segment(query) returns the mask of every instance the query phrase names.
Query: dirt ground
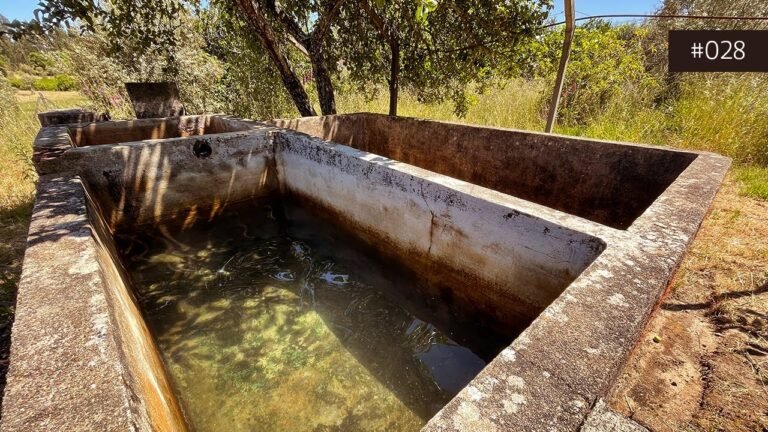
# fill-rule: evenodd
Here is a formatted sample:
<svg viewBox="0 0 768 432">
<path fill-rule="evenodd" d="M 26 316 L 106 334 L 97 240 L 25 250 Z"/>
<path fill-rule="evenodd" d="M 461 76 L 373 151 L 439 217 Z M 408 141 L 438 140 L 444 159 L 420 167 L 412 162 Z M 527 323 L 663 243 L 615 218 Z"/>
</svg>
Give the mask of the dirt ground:
<svg viewBox="0 0 768 432">
<path fill-rule="evenodd" d="M 609 398 L 609 405 L 654 431 L 768 431 L 768 202 L 740 196 L 734 180 L 729 176 L 719 193 L 710 214 L 703 224 L 668 291 L 646 328 Z"/>
</svg>

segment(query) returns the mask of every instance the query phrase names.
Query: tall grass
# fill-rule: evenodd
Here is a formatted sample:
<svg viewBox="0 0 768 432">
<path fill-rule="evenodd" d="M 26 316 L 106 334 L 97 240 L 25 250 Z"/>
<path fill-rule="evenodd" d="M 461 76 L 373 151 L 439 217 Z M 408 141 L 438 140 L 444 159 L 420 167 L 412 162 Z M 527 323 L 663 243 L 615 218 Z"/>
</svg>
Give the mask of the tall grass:
<svg viewBox="0 0 768 432">
<path fill-rule="evenodd" d="M 492 89 L 486 93 L 473 96 L 473 105 L 465 118 L 460 118 L 455 115 L 454 108 L 450 103 L 428 104 L 421 103 L 414 97 L 406 92 L 401 94 L 398 106 L 398 115 L 405 116 L 511 128 L 531 130 L 542 130 L 545 123 L 538 102 L 543 90 L 542 82 L 516 79 L 508 81 L 503 87 Z M 371 97 L 357 93 L 340 94 L 337 103 L 340 112 L 350 113 L 357 112 L 388 113 L 388 94 L 384 92 Z"/>
<path fill-rule="evenodd" d="M 27 230 L 34 196 L 36 176 L 31 162 L 32 142 L 39 128 L 35 111 L 77 105 L 83 102 L 83 97 L 74 92 L 34 93 L 19 94 L 0 78 L 0 355 L 4 355 L 13 314 L 16 286 L 18 281 Z M 41 94 L 49 95 L 44 101 L 39 99 Z M 0 372 L 0 383 L 4 375 Z"/>
<path fill-rule="evenodd" d="M 604 112 L 584 125 L 556 125 L 555 133 L 601 139 L 652 144 L 715 152 L 732 158 L 735 162 L 736 178 L 743 183 L 743 194 L 768 200 L 768 97 L 768 80 L 749 74 L 742 75 L 694 76 L 684 78 L 677 98 L 653 105 L 641 89 L 626 88 L 606 106 Z M 544 128 L 543 98 L 548 98 L 550 89 L 543 82 L 519 79 L 508 82 L 506 86 L 475 96 L 473 105 L 465 118 L 457 118 L 450 103 L 434 104 L 422 104 L 407 93 L 400 98 L 399 115 L 538 131 Z M 371 98 L 358 94 L 340 94 L 338 104 L 340 113 L 364 111 L 386 113 L 389 106 L 386 92 Z"/>
</svg>

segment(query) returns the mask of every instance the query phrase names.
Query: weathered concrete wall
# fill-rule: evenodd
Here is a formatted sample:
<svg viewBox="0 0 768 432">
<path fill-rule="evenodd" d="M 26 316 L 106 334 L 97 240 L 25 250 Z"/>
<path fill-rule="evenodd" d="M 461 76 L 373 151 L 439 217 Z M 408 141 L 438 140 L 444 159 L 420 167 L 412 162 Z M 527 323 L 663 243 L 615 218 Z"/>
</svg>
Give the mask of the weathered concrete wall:
<svg viewBox="0 0 768 432">
<path fill-rule="evenodd" d="M 185 429 L 178 406 L 174 401 L 164 370 L 158 366 L 159 358 L 150 338 L 132 333 L 146 331 L 143 321 L 111 259 L 108 244 L 94 214 L 88 215 L 84 191 L 78 179 L 52 176 L 41 178 L 31 224 L 22 277 L 19 287 L 8 378 L 0 427 L 4 431 L 52 431 L 97 430 L 112 431 L 141 430 L 179 431 Z"/>
<path fill-rule="evenodd" d="M 114 145 L 105 145 L 72 149 L 58 160 L 60 169 L 78 173 L 92 188 L 94 195 L 101 204 L 110 226 L 153 223 L 170 219 L 178 219 L 192 223 L 196 217 L 212 218 L 228 204 L 265 195 L 275 188 L 271 139 L 265 131 L 248 133 L 237 132 L 198 137 L 181 138 Z"/>
<path fill-rule="evenodd" d="M 97 120 L 98 116 L 93 112 L 80 109 L 66 109 L 62 110 L 57 110 L 38 113 L 38 119 L 42 127 L 46 127 L 56 125 L 93 122 Z"/>
<path fill-rule="evenodd" d="M 74 145 L 79 147 L 131 142 L 145 140 L 185 137 L 197 135 L 213 134 L 249 130 L 252 124 L 222 116 L 202 115 L 204 116 L 189 116 L 154 119 L 145 119 L 91 123 L 80 125 L 69 125 L 68 129 L 73 141 Z"/>
<path fill-rule="evenodd" d="M 444 176 L 435 176 L 424 170 L 344 146 L 330 146 L 319 140 L 295 134 L 278 134 L 275 138 L 279 177 L 282 188 L 333 213 L 342 226 L 353 226 L 353 232 L 366 237 L 369 243 L 403 261 L 443 292 L 441 297 L 474 306 L 483 313 L 506 325 L 526 325 L 550 303 L 588 266 L 603 249 L 602 241 L 523 212 L 495 201 L 480 188 L 466 190 L 464 182 L 452 181 Z"/>
<path fill-rule="evenodd" d="M 42 129 L 35 146 L 35 161 L 39 171 L 82 175 L 106 219 L 100 230 L 119 225 L 213 216 L 226 203 L 257 197 L 279 188 L 330 214 L 386 254 L 398 257 L 435 283 L 443 300 L 471 303 L 482 316 L 513 324 L 534 322 L 427 424 L 426 431 L 577 430 L 603 416 L 596 401 L 603 397 L 698 228 L 731 161 L 708 153 L 679 152 L 658 148 L 369 115 L 298 120 L 286 125 L 384 154 L 379 155 L 261 124 L 218 117 L 212 118 L 249 131 L 224 134 L 74 148 L 66 127 Z M 38 283 L 43 293 L 61 294 L 33 276 L 23 276 L 18 315 L 29 329 L 14 330 L 14 355 L 35 358 L 65 338 L 53 324 L 50 297 L 35 294 Z M 3 418 L 51 416 L 74 405 L 76 398 L 66 395 L 36 414 L 22 414 L 40 385 L 53 382 L 51 376 L 32 368 L 38 361 L 12 359 L 22 372 L 10 375 L 8 387 L 33 390 L 12 390 L 11 404 L 3 409 Z M 139 429 L 152 425 L 152 411 L 165 405 L 161 399 L 153 401 L 147 385 L 133 372 L 143 367 L 113 345 L 121 366 L 132 371 L 118 373 L 138 399 L 125 402 L 132 412 L 114 422 L 134 417 Z M 121 281 L 125 284 L 101 282 L 102 301 L 92 308 L 97 314 L 116 307 L 130 309 L 129 282 L 123 277 L 108 240 L 103 242 L 99 260 L 105 280 Z M 35 274 L 44 260 L 55 256 L 57 235 L 71 242 L 73 233 L 55 224 L 32 227 L 57 234 L 31 247 L 23 275 Z M 139 323 L 127 316 L 113 319 L 107 327 L 123 345 L 143 341 Z M 91 351 L 73 352 L 71 362 L 84 362 Z M 112 410 L 114 397 L 107 393 L 104 410 Z M 63 280 L 68 288 L 82 282 Z M 101 412 L 86 421 L 96 424 Z M 64 204 L 50 207 L 71 212 Z M 87 332 L 79 322 L 73 331 Z M 64 383 L 60 389 L 66 393 L 73 391 Z M 40 375 L 29 376 L 25 367 Z M 393 159 L 404 159 L 422 168 Z M 38 343 L 33 337 L 48 337 Z"/>
<path fill-rule="evenodd" d="M 273 121 L 278 125 L 413 165 L 528 200 L 616 228 L 627 228 L 671 183 L 697 156 L 693 153 L 650 147 L 511 130 L 372 114 L 352 114 Z"/>
<path fill-rule="evenodd" d="M 124 268 L 110 229 L 104 218 L 99 204 L 93 197 L 90 186 L 83 184 L 89 218 L 97 248 L 97 257 L 108 300 L 109 313 L 115 329 L 114 334 L 124 367 L 123 376 L 126 385 L 132 390 L 130 402 L 134 412 L 145 418 L 152 431 L 185 431 L 187 427 L 180 404 L 176 397 L 159 352 L 134 295 L 128 272 Z"/>
<path fill-rule="evenodd" d="M 140 119 L 149 118 L 183 116 L 186 112 L 185 108 L 179 97 L 179 91 L 176 82 L 127 82 L 125 87 L 131 100 L 136 117 Z"/>
</svg>

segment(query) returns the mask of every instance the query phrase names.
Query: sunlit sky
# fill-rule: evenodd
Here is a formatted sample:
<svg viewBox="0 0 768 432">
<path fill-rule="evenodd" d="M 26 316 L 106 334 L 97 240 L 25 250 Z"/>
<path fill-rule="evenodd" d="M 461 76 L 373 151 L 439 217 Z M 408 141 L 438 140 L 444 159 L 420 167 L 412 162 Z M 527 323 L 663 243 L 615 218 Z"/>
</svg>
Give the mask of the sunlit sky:
<svg viewBox="0 0 768 432">
<path fill-rule="evenodd" d="M 663 0 L 574 0 L 575 4 L 575 14 L 576 18 L 588 16 L 612 14 L 649 14 L 654 13 Z M 564 4 L 563 0 L 554 0 L 555 7 L 552 13 L 552 15 L 556 21 L 560 21 L 564 20 Z M 633 19 L 627 18 L 613 19 L 614 22 L 623 22 L 630 21 Z"/>
<path fill-rule="evenodd" d="M 621 1 L 611 0 L 575 0 L 576 18 L 589 15 L 608 14 L 635 14 L 652 13 L 657 7 L 662 0 L 625 0 Z M 18 19 L 21 20 L 27 20 L 33 17 L 33 12 L 36 7 L 39 0 L 0 0 L 0 13 L 10 20 Z M 559 21 L 563 19 L 563 0 L 555 0 L 555 8 L 553 12 L 554 18 Z M 616 21 L 625 21 L 620 19 Z"/>
</svg>

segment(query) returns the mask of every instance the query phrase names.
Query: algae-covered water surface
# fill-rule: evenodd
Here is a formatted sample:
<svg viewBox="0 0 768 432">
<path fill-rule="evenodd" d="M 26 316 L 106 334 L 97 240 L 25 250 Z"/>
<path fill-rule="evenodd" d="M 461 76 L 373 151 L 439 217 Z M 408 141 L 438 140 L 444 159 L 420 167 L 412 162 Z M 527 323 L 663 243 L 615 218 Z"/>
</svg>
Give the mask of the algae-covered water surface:
<svg viewBox="0 0 768 432">
<path fill-rule="evenodd" d="M 117 236 L 143 310 L 161 351 L 190 425 L 196 431 L 322 431 L 330 430 L 416 431 L 463 387 L 511 340 L 450 310 L 440 299 L 427 295 L 417 275 L 378 255 L 347 233 L 287 200 L 271 200 L 229 210 L 213 219 L 184 227 L 165 227 Z"/>
</svg>

